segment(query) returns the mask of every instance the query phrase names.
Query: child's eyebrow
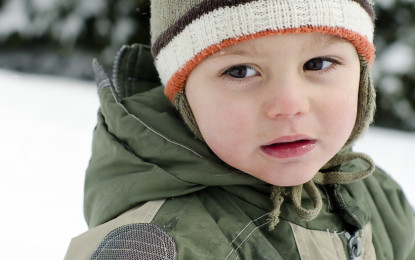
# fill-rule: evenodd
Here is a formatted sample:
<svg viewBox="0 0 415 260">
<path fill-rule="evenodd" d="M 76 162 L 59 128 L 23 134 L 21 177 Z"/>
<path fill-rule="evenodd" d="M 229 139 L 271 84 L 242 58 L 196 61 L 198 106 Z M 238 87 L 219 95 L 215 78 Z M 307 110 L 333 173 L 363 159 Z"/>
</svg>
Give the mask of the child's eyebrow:
<svg viewBox="0 0 415 260">
<path fill-rule="evenodd" d="M 212 55 L 213 58 L 225 57 L 230 55 L 241 56 L 250 57 L 248 56 L 262 57 L 266 57 L 266 53 L 262 51 L 257 49 L 254 44 L 252 44 L 249 42 L 242 42 L 244 43 L 237 44 L 226 48 Z"/>
<path fill-rule="evenodd" d="M 338 36 L 330 35 L 324 35 L 324 36 L 321 34 L 313 33 L 313 36 L 315 43 L 310 47 L 321 48 L 329 47 L 335 44 L 343 42 L 348 42 L 347 40 L 342 38 Z"/>
</svg>

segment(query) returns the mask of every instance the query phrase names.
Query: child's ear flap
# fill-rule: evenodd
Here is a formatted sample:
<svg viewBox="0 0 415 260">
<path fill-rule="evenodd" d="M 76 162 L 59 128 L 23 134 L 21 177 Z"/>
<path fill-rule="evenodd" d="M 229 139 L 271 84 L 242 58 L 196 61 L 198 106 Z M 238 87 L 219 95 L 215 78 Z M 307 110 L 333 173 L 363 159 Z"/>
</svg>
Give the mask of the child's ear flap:
<svg viewBox="0 0 415 260">
<path fill-rule="evenodd" d="M 183 88 L 183 91 L 180 92 L 175 95 L 174 100 L 174 104 L 176 109 L 177 109 L 186 125 L 187 125 L 190 131 L 194 134 L 196 138 L 202 141 L 204 141 L 203 137 L 197 124 L 196 120 L 189 104 Z"/>
<path fill-rule="evenodd" d="M 358 108 L 355 125 L 350 137 L 346 143 L 345 147 L 350 147 L 369 127 L 373 123 L 376 106 L 376 94 L 374 85 L 373 80 L 371 74 L 371 68 L 369 63 L 362 58 L 361 57 L 360 62 L 361 66 L 359 87 L 358 100 Z"/>
</svg>

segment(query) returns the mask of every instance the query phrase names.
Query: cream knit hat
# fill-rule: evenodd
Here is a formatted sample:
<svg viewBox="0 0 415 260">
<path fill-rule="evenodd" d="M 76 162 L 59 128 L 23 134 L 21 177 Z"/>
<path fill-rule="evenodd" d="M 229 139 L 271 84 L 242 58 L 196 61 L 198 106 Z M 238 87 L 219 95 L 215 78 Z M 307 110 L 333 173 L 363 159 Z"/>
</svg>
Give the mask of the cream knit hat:
<svg viewBox="0 0 415 260">
<path fill-rule="evenodd" d="M 201 138 L 198 128 L 186 99 L 182 92 L 190 72 L 202 61 L 210 55 L 226 47 L 248 40 L 266 36 L 282 34 L 315 32 L 334 35 L 349 40 L 355 47 L 361 59 L 361 74 L 358 111 L 355 127 L 346 145 L 348 147 L 366 130 L 372 121 L 375 108 L 375 92 L 370 75 L 370 68 L 375 58 L 375 48 L 373 44 L 374 26 L 375 15 L 372 0 L 151 0 L 151 34 L 152 52 L 155 64 L 162 82 L 165 87 L 165 95 L 176 105 L 188 125 L 197 137 Z M 178 104 L 182 107 L 188 109 L 179 109 Z"/>
<path fill-rule="evenodd" d="M 335 35 L 349 40 L 356 48 L 360 56 L 371 65 L 373 63 L 375 49 L 373 45 L 374 21 L 374 12 L 371 1 L 367 0 L 151 0 L 151 34 L 152 52 L 161 81 L 165 88 L 165 93 L 172 103 L 174 96 L 182 90 L 191 71 L 202 61 L 210 55 L 226 47 L 248 40 L 260 37 L 279 34 L 315 32 Z"/>
</svg>

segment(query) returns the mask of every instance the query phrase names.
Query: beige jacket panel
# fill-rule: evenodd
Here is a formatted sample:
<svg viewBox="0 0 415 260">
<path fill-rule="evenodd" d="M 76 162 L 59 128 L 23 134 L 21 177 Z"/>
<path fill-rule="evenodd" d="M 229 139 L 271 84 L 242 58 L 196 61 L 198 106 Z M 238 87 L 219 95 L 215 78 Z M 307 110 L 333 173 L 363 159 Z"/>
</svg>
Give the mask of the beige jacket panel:
<svg viewBox="0 0 415 260">
<path fill-rule="evenodd" d="M 346 252 L 339 234 L 335 232 L 333 233 L 326 231 L 310 230 L 294 224 L 290 223 L 296 242 L 299 254 L 302 260 L 313 260 L 311 259 L 331 260 L 335 259 L 342 260 L 347 260 Z M 372 228 L 369 222 L 362 230 L 362 260 L 372 260 L 376 259 L 376 255 L 372 240 Z"/>
<path fill-rule="evenodd" d="M 104 240 L 105 236 L 115 229 L 122 226 L 135 223 L 150 223 L 165 201 L 166 200 L 159 200 L 157 201 L 150 201 L 141 206 L 135 208 L 106 223 L 91 229 L 84 233 L 72 239 L 64 259 L 67 260 L 77 260 L 90 259 L 93 253 L 98 247 L 100 243 Z"/>
</svg>

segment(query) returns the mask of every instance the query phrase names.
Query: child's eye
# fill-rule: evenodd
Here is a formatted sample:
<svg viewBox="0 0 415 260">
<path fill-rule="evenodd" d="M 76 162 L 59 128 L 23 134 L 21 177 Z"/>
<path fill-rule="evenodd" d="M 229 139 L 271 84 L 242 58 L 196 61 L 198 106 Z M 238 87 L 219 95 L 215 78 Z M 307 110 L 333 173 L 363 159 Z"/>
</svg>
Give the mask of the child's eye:
<svg viewBox="0 0 415 260">
<path fill-rule="evenodd" d="M 328 68 L 333 64 L 337 64 L 339 63 L 335 60 L 330 58 L 313 58 L 305 63 L 303 67 L 304 70 L 315 71 L 323 70 Z"/>
<path fill-rule="evenodd" d="M 224 72 L 224 75 L 228 75 L 234 78 L 245 78 L 255 76 L 259 74 L 255 69 L 250 66 L 246 65 L 237 65 L 239 66 L 235 66 L 228 69 Z"/>
</svg>

